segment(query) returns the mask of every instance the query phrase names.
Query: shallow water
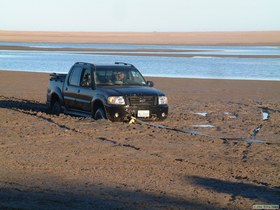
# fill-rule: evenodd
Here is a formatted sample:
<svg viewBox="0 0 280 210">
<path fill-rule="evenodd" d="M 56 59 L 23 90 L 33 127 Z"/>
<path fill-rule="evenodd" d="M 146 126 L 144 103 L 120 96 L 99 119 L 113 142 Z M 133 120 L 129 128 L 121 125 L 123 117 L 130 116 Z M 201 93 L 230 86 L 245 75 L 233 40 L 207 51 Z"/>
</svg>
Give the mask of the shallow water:
<svg viewBox="0 0 280 210">
<path fill-rule="evenodd" d="M 195 114 L 206 117 L 208 114 L 207 112 L 199 112 L 195 113 Z"/>
<path fill-rule="evenodd" d="M 192 125 L 193 127 L 200 128 L 214 128 L 215 126 L 208 124 L 200 124 L 198 125 Z"/>
<path fill-rule="evenodd" d="M 229 118 L 233 119 L 237 118 L 237 116 L 229 112 L 225 112 L 223 113 L 229 117 Z"/>
<path fill-rule="evenodd" d="M 262 119 L 265 120 L 263 121 L 268 120 L 269 116 L 269 112 L 265 111 L 263 111 L 262 114 Z"/>
<path fill-rule="evenodd" d="M 208 56 L 213 54 L 220 55 L 280 55 L 280 48 L 267 46 L 183 46 L 161 45 L 136 45 L 114 44 L 73 44 L 51 43 L 6 43 L 0 42 L 0 46 L 12 46 L 10 45 L 22 46 L 52 48 L 86 48 L 127 50 L 129 51 L 125 53 L 130 54 L 129 50 L 150 50 L 144 53 L 148 56 L 129 55 L 120 55 L 98 54 L 98 52 L 50 51 L 35 51 L 13 50 L 0 50 L 0 69 L 5 70 L 31 71 L 38 72 L 61 72 L 66 73 L 75 62 L 80 61 L 95 63 L 113 63 L 116 61 L 122 61 L 134 64 L 145 76 L 183 77 L 186 78 L 206 78 L 229 79 L 279 80 L 280 80 L 280 59 L 276 58 L 260 58 L 216 57 Z M 150 55 L 151 53 L 156 54 L 196 54 L 192 57 L 169 57 L 171 56 L 162 57 Z M 195 50 L 198 52 L 171 52 L 175 50 Z M 165 52 L 156 52 L 156 50 L 165 50 Z"/>
<path fill-rule="evenodd" d="M 259 139 L 244 139 L 245 142 L 250 143 L 265 143 L 263 140 Z"/>
</svg>

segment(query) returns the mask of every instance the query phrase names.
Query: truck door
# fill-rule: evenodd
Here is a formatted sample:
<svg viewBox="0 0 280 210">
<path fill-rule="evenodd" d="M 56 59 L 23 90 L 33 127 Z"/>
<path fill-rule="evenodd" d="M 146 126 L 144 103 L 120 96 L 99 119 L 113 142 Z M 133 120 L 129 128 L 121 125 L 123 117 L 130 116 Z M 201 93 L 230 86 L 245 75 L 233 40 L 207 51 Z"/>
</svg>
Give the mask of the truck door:
<svg viewBox="0 0 280 210">
<path fill-rule="evenodd" d="M 85 112 L 91 112 L 91 102 L 93 95 L 93 77 L 92 72 L 89 66 L 85 66 L 82 71 L 80 85 L 78 89 L 78 91 L 76 101 L 77 109 L 78 109 Z"/>
<path fill-rule="evenodd" d="M 63 88 L 64 95 L 64 99 L 65 105 L 67 109 L 75 109 L 77 108 L 76 99 L 78 91 L 80 84 L 82 69 L 82 67 L 77 65 L 73 67 L 69 73 L 69 76 L 67 81 L 65 81 L 64 90 Z"/>
</svg>

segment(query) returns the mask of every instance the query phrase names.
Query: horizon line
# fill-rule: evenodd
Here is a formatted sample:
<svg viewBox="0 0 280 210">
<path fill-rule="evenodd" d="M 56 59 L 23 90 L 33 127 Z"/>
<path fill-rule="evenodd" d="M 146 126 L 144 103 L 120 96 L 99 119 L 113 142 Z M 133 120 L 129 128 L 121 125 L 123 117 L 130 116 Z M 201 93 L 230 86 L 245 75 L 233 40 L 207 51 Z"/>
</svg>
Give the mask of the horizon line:
<svg viewBox="0 0 280 210">
<path fill-rule="evenodd" d="M 63 31 L 49 30 L 4 30 L 0 29 L 1 32 L 49 32 L 54 33 L 52 32 L 64 33 L 62 32 L 69 33 L 224 33 L 231 32 L 235 33 L 236 32 L 240 33 L 245 32 L 280 32 L 280 28 L 279 30 L 220 30 L 214 31 L 216 30 L 206 31 L 73 31 L 67 30 Z"/>
</svg>

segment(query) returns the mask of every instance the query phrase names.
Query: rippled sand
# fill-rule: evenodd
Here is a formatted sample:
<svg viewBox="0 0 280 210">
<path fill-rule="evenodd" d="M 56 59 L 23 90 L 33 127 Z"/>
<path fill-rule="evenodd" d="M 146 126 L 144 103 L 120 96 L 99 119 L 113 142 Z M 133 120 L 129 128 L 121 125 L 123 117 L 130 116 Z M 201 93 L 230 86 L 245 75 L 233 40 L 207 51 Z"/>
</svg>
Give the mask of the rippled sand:
<svg viewBox="0 0 280 210">
<path fill-rule="evenodd" d="M 170 114 L 165 122 L 155 122 L 151 125 L 120 123 L 113 123 L 106 121 L 98 121 L 66 115 L 54 116 L 45 113 L 45 103 L 49 74 L 0 71 L 0 208 L 15 209 L 113 209 L 119 208 L 130 209 L 169 209 L 251 209 L 253 204 L 279 204 L 280 158 L 279 148 L 280 130 L 280 83 L 269 81 L 200 80 L 196 79 L 152 78 L 156 87 L 162 89 L 169 97 Z M 263 119 L 263 110 L 269 113 L 268 119 Z M 172 129 L 157 128 L 158 123 Z M 194 127 L 206 124 L 214 127 Z M 257 141 L 247 142 L 243 139 L 254 139 Z"/>
</svg>

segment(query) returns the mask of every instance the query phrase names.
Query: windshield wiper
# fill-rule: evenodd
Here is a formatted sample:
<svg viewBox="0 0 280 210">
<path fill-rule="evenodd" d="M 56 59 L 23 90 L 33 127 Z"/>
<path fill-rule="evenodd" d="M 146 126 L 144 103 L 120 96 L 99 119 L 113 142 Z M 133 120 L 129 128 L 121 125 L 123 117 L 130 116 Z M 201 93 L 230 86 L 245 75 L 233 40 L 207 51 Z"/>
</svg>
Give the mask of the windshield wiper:
<svg viewBox="0 0 280 210">
<path fill-rule="evenodd" d="M 113 86 L 115 84 L 102 83 L 98 84 L 96 85 L 98 86 Z"/>
</svg>

